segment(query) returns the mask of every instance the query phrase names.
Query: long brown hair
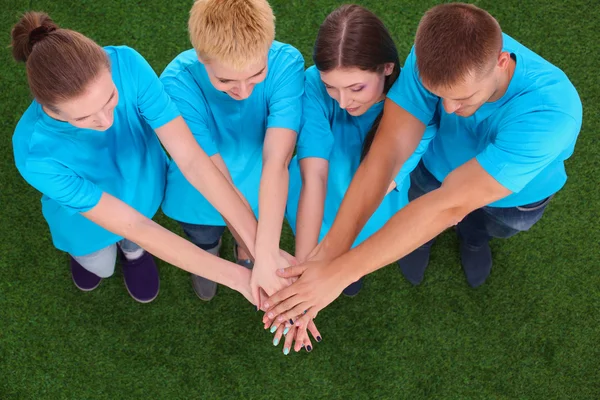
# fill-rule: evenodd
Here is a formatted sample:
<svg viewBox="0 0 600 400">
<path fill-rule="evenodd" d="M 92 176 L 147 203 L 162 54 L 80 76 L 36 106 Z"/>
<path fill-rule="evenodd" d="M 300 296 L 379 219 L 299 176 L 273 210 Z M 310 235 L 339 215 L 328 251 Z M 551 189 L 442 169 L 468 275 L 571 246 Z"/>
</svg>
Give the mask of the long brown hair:
<svg viewBox="0 0 600 400">
<path fill-rule="evenodd" d="M 394 63 L 394 68 L 392 74 L 385 77 L 384 88 L 384 93 L 387 93 L 400 74 L 400 64 L 397 49 L 389 32 L 381 20 L 369 10 L 357 5 L 344 5 L 330 13 L 320 27 L 314 47 L 313 58 L 316 68 L 320 71 L 327 72 L 339 67 L 350 68 L 354 67 L 362 70 L 382 73 L 386 63 Z M 375 120 L 364 141 L 360 159 L 363 160 L 370 148 L 379 125 L 383 112 L 382 110 Z"/>
<path fill-rule="evenodd" d="M 57 113 L 56 104 L 62 101 L 68 100 L 81 95 L 104 68 L 110 69 L 110 61 L 105 51 L 95 42 L 81 34 L 72 30 L 62 29 L 46 14 L 41 12 L 27 12 L 12 29 L 12 53 L 15 60 L 26 64 L 28 81 L 31 92 L 35 99 L 41 104 Z"/>
</svg>

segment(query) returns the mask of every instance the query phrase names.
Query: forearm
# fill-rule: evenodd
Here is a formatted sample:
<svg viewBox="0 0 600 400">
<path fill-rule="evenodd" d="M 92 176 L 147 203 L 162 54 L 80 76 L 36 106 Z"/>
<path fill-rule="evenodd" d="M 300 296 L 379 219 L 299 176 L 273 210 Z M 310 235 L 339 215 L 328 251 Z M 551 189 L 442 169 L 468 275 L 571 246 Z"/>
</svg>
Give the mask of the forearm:
<svg viewBox="0 0 600 400">
<path fill-rule="evenodd" d="M 296 233 L 295 246 L 296 250 L 295 254 L 297 259 L 301 262 L 306 259 L 312 250 L 317 246 L 323 219 L 324 211 L 324 205 L 326 193 L 326 181 L 317 177 L 313 179 L 308 179 L 303 182 L 298 207 L 296 221 Z"/>
<path fill-rule="evenodd" d="M 236 239 L 244 244 L 251 255 L 255 255 L 254 244 L 256 240 L 257 221 L 251 209 L 241 194 L 208 157 L 198 157 L 191 167 L 185 169 L 181 168 L 182 172 L 188 181 L 207 198 L 208 201 L 217 209 L 231 229 L 232 233 Z"/>
<path fill-rule="evenodd" d="M 220 283 L 238 291 L 242 288 L 243 284 L 249 280 L 250 272 L 242 267 L 212 255 L 202 250 L 188 241 L 164 228 L 121 201 L 105 193 L 102 197 L 98 205 L 91 210 L 83 214 L 87 218 L 106 229 L 135 243 L 157 257 L 173 265 L 192 273 Z"/>
<path fill-rule="evenodd" d="M 355 174 L 343 200 L 334 222 L 330 230 L 323 240 L 322 246 L 328 255 L 332 258 L 339 256 L 350 249 L 356 238 L 370 217 L 375 211 L 386 194 L 393 178 L 395 163 L 391 160 L 387 160 L 382 157 L 372 157 L 368 155 L 361 164 Z"/>
<path fill-rule="evenodd" d="M 240 292 L 242 282 L 250 279 L 250 272 L 242 267 L 202 250 L 190 242 L 171 232 L 151 220 L 147 219 L 131 227 L 128 231 L 126 237 L 157 257 L 171 264 L 196 275 L 199 275 L 213 281 L 229 287 Z"/>
<path fill-rule="evenodd" d="M 385 266 L 405 256 L 424 243 L 432 239 L 448 228 L 459 222 L 464 214 L 461 209 L 448 204 L 444 197 L 444 192 L 440 190 L 435 190 L 411 202 L 397 213 L 378 231 L 360 245 L 339 257 L 330 264 L 331 271 L 350 284 L 361 277 Z"/>
<path fill-rule="evenodd" d="M 264 162 L 259 191 L 259 217 L 255 248 L 257 258 L 277 253 L 279 250 L 279 243 L 281 232 L 288 191 L 289 177 L 289 172 L 286 163 L 280 162 Z"/>
</svg>

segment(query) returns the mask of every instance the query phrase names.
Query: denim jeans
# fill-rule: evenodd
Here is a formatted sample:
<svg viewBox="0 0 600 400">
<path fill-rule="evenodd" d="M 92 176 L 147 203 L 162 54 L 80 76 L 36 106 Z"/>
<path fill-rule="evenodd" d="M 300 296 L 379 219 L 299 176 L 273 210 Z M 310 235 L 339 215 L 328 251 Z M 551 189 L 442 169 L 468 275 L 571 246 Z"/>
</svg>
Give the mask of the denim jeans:
<svg viewBox="0 0 600 400">
<path fill-rule="evenodd" d="M 549 197 L 540 201 L 522 206 L 503 208 L 486 206 L 473 211 L 457 224 L 457 231 L 461 240 L 472 246 L 479 246 L 494 238 L 508 238 L 520 232 L 529 230 L 536 222 L 540 220 L 548 204 L 553 196 Z M 429 172 L 421 161 L 411 174 L 411 185 L 409 191 L 409 200 L 411 201 L 427 193 L 440 187 L 441 183 Z"/>
<path fill-rule="evenodd" d="M 225 230 L 225 226 L 216 226 L 193 224 L 181 222 L 178 222 L 189 239 L 194 244 L 204 250 L 211 250 L 218 246 L 221 237 Z"/>
<path fill-rule="evenodd" d="M 102 278 L 107 278 L 113 275 L 115 267 L 117 248 L 117 244 L 125 254 L 137 252 L 142 248 L 128 239 L 122 239 L 122 240 L 114 244 L 108 246 L 102 249 L 84 256 L 75 256 L 71 255 L 79 264 L 87 270 Z"/>
</svg>

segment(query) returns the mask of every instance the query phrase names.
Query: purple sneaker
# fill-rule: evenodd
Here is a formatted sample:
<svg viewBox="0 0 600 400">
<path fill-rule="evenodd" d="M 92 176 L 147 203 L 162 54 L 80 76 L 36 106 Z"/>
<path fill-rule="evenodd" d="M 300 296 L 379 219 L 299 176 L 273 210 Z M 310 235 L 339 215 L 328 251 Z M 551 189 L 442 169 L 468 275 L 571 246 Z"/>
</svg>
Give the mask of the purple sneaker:
<svg viewBox="0 0 600 400">
<path fill-rule="evenodd" d="M 121 262 L 125 284 L 130 295 L 137 301 L 141 303 L 146 303 L 150 302 L 156 298 L 159 292 L 160 282 L 158 271 L 155 261 L 152 255 L 146 251 L 137 259 L 129 261 L 121 252 Z"/>
<path fill-rule="evenodd" d="M 69 256 L 70 260 L 70 265 L 71 269 L 72 279 L 74 283 L 80 290 L 85 291 L 91 291 L 98 287 L 102 279 L 95 274 L 87 270 L 76 261 L 73 257 Z"/>
</svg>

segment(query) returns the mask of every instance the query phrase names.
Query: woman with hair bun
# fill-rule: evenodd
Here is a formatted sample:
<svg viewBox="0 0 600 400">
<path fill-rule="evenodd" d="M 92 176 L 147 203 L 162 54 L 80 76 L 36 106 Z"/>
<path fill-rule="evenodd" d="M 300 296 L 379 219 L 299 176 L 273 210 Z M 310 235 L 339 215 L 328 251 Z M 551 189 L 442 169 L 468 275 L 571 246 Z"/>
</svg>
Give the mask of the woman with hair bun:
<svg viewBox="0 0 600 400">
<path fill-rule="evenodd" d="M 102 279 L 113 275 L 117 253 L 119 253 L 126 287 L 133 298 L 140 302 L 151 302 L 159 292 L 159 274 L 152 254 L 178 267 L 233 288 L 253 302 L 249 286 L 250 270 L 212 255 L 151 221 L 163 199 L 167 169 L 170 161 L 162 148 L 161 142 L 187 178 L 233 225 L 241 243 L 255 243 L 256 220 L 232 187 L 199 146 L 153 70 L 143 57 L 133 49 L 123 46 L 102 47 L 80 33 L 59 27 L 47 14 L 28 11 L 12 29 L 12 50 L 15 60 L 25 63 L 29 86 L 34 100 L 22 116 L 14 132 L 13 144 L 16 167 L 25 180 L 42 194 L 42 212 L 48 224 L 55 247 L 68 253 L 73 282 L 80 290 L 89 291 L 97 287 Z"/>
</svg>

